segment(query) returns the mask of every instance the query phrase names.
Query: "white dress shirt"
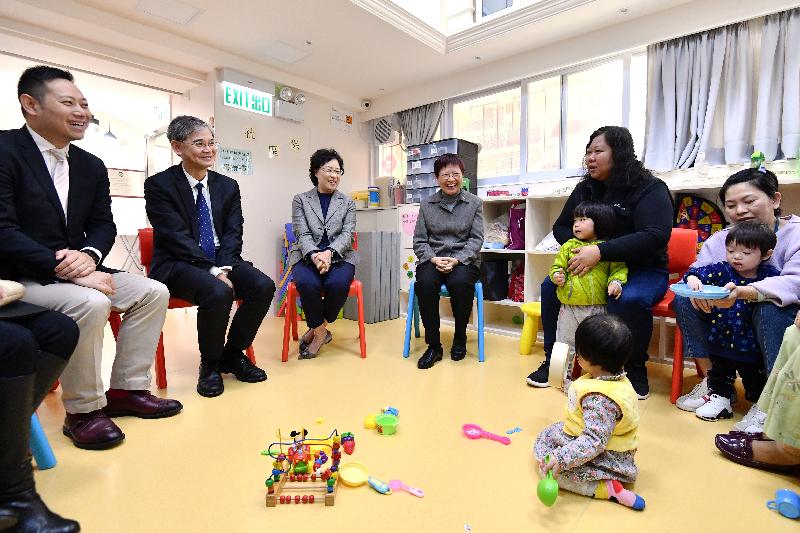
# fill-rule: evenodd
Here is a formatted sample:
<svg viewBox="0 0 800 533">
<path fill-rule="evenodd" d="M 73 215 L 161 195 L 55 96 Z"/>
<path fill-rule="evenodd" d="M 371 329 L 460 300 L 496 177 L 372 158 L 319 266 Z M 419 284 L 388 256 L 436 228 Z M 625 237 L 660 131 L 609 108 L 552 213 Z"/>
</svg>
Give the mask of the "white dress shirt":
<svg viewBox="0 0 800 533">
<path fill-rule="evenodd" d="M 190 174 L 186 170 L 183 166 L 181 166 L 192 191 L 193 198 L 196 204 L 198 191 L 197 191 L 196 187 L 199 183 L 203 184 L 202 192 L 212 218 L 212 229 L 214 244 L 215 248 L 219 248 L 220 244 L 213 222 L 213 215 L 209 188 L 207 179 L 208 173 L 204 176 L 203 180 L 197 180 Z M 227 273 L 233 268 L 229 266 L 224 266 L 220 267 L 214 266 L 209 271 L 212 275 L 217 276 L 221 273 Z"/>
<path fill-rule="evenodd" d="M 47 168 L 48 172 L 52 178 L 58 160 L 55 154 L 51 153 L 51 149 L 62 152 L 67 160 L 69 159 L 69 143 L 63 148 L 57 148 L 51 143 L 32 129 L 27 123 L 26 128 L 31 135 L 37 147 L 41 153 Z M 93 247 L 82 247 L 81 251 L 89 250 L 96 254 L 98 258 L 98 264 L 102 262 L 103 256 L 100 251 Z M 66 183 L 65 190 L 57 190 L 57 194 L 61 197 L 68 198 L 69 190 L 69 183 Z M 67 213 L 64 213 L 66 221 Z"/>
</svg>

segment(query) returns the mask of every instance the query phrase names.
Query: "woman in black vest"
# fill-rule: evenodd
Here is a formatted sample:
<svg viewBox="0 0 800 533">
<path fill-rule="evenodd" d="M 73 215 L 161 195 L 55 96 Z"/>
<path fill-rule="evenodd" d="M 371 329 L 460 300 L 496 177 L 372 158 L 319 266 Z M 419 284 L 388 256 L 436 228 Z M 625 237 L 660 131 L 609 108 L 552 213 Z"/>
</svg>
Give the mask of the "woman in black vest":
<svg viewBox="0 0 800 533">
<path fill-rule="evenodd" d="M 583 275 L 600 261 L 624 261 L 629 269 L 628 280 L 619 300 L 608 299 L 607 312 L 621 317 L 633 332 L 632 354 L 625 366 L 626 373 L 641 400 L 650 396 L 645 363 L 648 358 L 647 350 L 652 332 L 652 307 L 662 299 L 668 287 L 667 256 L 666 249 L 672 230 L 673 202 L 667 185 L 648 171 L 635 156 L 632 136 L 627 128 L 616 126 L 603 126 L 591 134 L 584 159 L 585 175 L 572 192 L 553 227 L 553 233 L 560 245 L 572 237 L 573 213 L 575 206 L 586 200 L 598 200 L 613 206 L 616 217 L 614 237 L 600 244 L 582 247 L 570 261 L 568 271 L 574 275 Z M 528 376 L 527 384 L 537 387 L 547 387 L 549 361 L 554 341 L 560 304 L 556 296 L 556 285 L 546 277 L 541 286 L 542 318 L 545 358 L 540 368 Z"/>
</svg>

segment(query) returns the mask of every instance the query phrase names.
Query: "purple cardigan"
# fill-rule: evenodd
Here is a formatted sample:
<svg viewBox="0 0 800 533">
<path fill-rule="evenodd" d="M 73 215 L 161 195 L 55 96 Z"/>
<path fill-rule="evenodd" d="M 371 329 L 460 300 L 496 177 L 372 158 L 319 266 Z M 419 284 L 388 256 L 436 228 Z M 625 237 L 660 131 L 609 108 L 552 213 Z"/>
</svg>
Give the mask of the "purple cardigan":
<svg viewBox="0 0 800 533">
<path fill-rule="evenodd" d="M 800 217 L 793 215 L 780 218 L 788 222 L 777 232 L 777 244 L 772 257 L 768 263 L 774 266 L 781 272 L 780 276 L 771 277 L 751 284 L 767 298 L 781 307 L 800 303 Z M 726 260 L 726 252 L 725 241 L 729 228 L 725 228 L 713 234 L 702 247 L 692 268 L 704 266 Z"/>
</svg>

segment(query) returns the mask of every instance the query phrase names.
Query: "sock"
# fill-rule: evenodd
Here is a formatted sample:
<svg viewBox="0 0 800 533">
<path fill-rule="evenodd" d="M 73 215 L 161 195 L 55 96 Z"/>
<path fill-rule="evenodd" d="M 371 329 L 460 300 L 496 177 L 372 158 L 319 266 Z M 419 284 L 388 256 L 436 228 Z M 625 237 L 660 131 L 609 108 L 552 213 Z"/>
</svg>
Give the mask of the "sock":
<svg viewBox="0 0 800 533">
<path fill-rule="evenodd" d="M 625 489 L 619 481 L 615 480 L 600 480 L 594 494 L 594 498 L 599 499 L 607 499 L 637 510 L 642 510 L 645 506 L 645 500 L 632 491 Z"/>
</svg>

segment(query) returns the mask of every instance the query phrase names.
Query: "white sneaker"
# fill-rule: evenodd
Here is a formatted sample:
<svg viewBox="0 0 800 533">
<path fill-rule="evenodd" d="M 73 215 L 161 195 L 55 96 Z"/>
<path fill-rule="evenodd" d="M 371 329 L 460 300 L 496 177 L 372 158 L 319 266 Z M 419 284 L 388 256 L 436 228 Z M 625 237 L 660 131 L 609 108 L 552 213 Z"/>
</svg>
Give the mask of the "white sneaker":
<svg viewBox="0 0 800 533">
<path fill-rule="evenodd" d="M 679 397 L 676 402 L 676 406 L 680 409 L 685 411 L 694 412 L 698 408 L 707 402 L 710 391 L 707 384 L 707 376 L 688 393 Z M 732 405 L 737 402 L 737 394 L 735 389 L 730 399 Z"/>
<path fill-rule="evenodd" d="M 711 394 L 707 402 L 695 410 L 695 415 L 702 420 L 711 421 L 716 421 L 722 419 L 730 419 L 733 415 L 730 399 L 715 394 Z"/>
<path fill-rule="evenodd" d="M 692 412 L 705 404 L 709 399 L 709 390 L 707 384 L 707 378 L 705 378 L 700 382 L 687 394 L 679 397 L 676 402 L 676 407 L 682 410 Z"/>
<path fill-rule="evenodd" d="M 733 427 L 734 430 L 754 434 L 763 432 L 763 426 L 764 426 L 767 414 L 758 408 L 757 404 L 753 404 L 747 414 L 738 422 Z"/>
</svg>

